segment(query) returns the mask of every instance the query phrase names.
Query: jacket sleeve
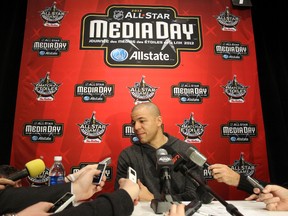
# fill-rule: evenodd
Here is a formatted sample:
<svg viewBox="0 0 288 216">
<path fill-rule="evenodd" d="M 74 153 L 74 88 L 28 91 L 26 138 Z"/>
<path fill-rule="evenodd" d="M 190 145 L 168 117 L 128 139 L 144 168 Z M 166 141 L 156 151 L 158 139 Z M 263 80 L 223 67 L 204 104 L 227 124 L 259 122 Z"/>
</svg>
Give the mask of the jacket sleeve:
<svg viewBox="0 0 288 216">
<path fill-rule="evenodd" d="M 0 214 L 2 214 L 14 212 L 18 212 L 31 205 L 36 203 L 40 201 L 54 202 L 67 192 L 71 190 L 71 183 L 61 184 L 52 186 L 32 187 L 21 187 L 19 188 L 9 187 L 0 191 Z"/>
<path fill-rule="evenodd" d="M 94 199 L 95 200 L 85 202 L 80 205 L 76 207 L 71 207 L 53 215 L 58 216 L 76 216 L 83 215 L 104 216 L 102 215 L 109 216 L 127 216 L 131 215 L 134 210 L 134 204 L 131 198 L 128 193 L 124 190 L 123 189 L 119 189 L 119 190 L 109 193 L 105 193 L 100 195 Z"/>
<path fill-rule="evenodd" d="M 240 178 L 239 183 L 237 187 L 237 189 L 242 190 L 250 194 L 251 194 L 255 193 L 253 191 L 253 187 L 246 178 L 247 177 L 243 174 L 240 174 Z M 264 188 L 268 183 L 263 181 L 257 180 L 261 185 L 263 185 Z"/>
</svg>

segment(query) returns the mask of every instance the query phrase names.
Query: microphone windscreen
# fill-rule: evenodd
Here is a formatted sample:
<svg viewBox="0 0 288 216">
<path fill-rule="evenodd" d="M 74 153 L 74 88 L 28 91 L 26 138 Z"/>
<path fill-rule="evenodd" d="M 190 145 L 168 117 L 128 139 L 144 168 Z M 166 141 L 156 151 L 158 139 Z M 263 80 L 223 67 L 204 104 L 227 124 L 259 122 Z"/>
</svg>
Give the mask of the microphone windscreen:
<svg viewBox="0 0 288 216">
<path fill-rule="evenodd" d="M 199 166 L 203 166 L 207 160 L 207 158 L 198 151 L 192 147 L 189 147 L 187 151 L 187 154 L 186 154 L 190 159 L 192 161 Z"/>
<path fill-rule="evenodd" d="M 164 155 L 168 155 L 168 153 L 165 149 L 161 148 L 159 148 L 158 150 L 157 148 L 156 155 L 159 156 Z"/>
<path fill-rule="evenodd" d="M 39 159 L 36 159 L 26 163 L 25 166 L 28 172 L 30 177 L 35 177 L 42 173 L 45 169 L 45 162 L 44 164 L 43 160 Z"/>
</svg>

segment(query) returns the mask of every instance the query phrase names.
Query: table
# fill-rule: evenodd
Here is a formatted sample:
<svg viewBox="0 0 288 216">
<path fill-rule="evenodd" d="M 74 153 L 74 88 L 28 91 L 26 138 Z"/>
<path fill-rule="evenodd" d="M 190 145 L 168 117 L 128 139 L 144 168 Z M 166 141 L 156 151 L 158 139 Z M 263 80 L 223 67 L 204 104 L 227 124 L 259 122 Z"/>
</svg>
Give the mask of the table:
<svg viewBox="0 0 288 216">
<path fill-rule="evenodd" d="M 251 201 L 227 201 L 227 202 L 232 204 L 245 216 L 286 216 L 288 215 L 288 211 L 269 211 L 265 209 L 265 204 L 261 202 Z M 231 214 L 227 212 L 225 207 L 218 201 L 213 201 L 209 204 L 202 204 L 201 208 L 199 209 L 199 213 L 197 212 L 192 215 L 194 216 L 231 216 Z M 164 215 L 162 214 L 155 214 L 153 210 L 150 206 L 150 202 L 140 202 L 136 205 L 133 213 L 132 216 L 147 216 Z M 190 202 L 182 202 L 186 204 Z"/>
</svg>

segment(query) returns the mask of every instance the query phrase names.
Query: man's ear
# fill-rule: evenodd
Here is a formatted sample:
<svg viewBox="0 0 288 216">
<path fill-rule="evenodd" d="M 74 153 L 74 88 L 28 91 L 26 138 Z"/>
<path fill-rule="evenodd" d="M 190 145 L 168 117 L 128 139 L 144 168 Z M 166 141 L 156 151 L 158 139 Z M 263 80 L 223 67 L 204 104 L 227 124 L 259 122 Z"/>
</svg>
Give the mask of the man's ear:
<svg viewBox="0 0 288 216">
<path fill-rule="evenodd" d="M 159 117 L 158 115 L 157 120 L 158 124 L 157 122 L 158 126 L 164 127 L 163 126 L 162 117 L 160 115 Z"/>
</svg>

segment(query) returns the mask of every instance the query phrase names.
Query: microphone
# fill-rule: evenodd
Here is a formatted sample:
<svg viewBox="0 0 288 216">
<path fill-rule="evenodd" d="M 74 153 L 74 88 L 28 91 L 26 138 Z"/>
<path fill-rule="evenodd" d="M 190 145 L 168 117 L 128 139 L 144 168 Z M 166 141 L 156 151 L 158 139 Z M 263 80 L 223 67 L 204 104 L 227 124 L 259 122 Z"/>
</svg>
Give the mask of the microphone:
<svg viewBox="0 0 288 216">
<path fill-rule="evenodd" d="M 188 163 L 187 159 L 185 159 L 182 155 L 177 152 L 170 146 L 165 146 L 165 148 L 169 153 L 170 154 L 172 155 L 172 159 L 174 166 L 173 170 L 177 172 L 183 168 L 186 164 L 187 163 Z M 192 167 L 196 167 L 196 165 L 195 164 L 191 164 L 195 166 Z M 189 168 L 191 168 L 190 166 Z"/>
<path fill-rule="evenodd" d="M 156 151 L 157 164 L 156 162 L 156 170 L 157 170 L 163 173 L 166 177 L 170 171 L 170 166 L 171 168 L 174 164 L 172 160 L 172 156 L 168 154 L 166 150 L 162 148 L 161 148 Z"/>
<path fill-rule="evenodd" d="M 245 216 L 232 204 L 228 203 L 223 199 L 219 196 L 213 191 L 211 189 L 208 185 L 206 185 L 201 181 L 199 180 L 197 176 L 193 175 L 195 174 L 191 172 L 187 172 L 199 185 L 199 189 L 211 195 L 211 197 L 213 197 L 217 199 L 226 209 L 226 211 L 230 213 L 233 216 Z M 192 147 L 189 147 L 186 153 L 186 156 L 189 157 L 190 160 L 196 164 L 201 167 L 203 167 L 203 165 L 208 166 L 206 167 L 211 166 L 206 162 L 207 160 L 205 156 L 204 156 L 198 151 Z"/>
<path fill-rule="evenodd" d="M 174 164 L 172 160 L 172 156 L 170 155 L 168 155 L 167 151 L 164 149 L 161 148 L 156 151 L 157 164 L 156 162 L 156 170 L 161 173 L 160 174 L 161 181 L 163 182 L 162 187 L 162 192 L 165 194 L 170 194 L 170 182 L 171 178 L 170 173 L 171 168 Z"/>
<path fill-rule="evenodd" d="M 201 167 L 203 167 L 205 165 L 207 167 L 211 165 L 208 163 L 207 162 L 207 158 L 194 148 L 193 147 L 189 147 L 186 153 L 186 156 L 193 162 L 197 165 Z"/>
<path fill-rule="evenodd" d="M 14 173 L 8 176 L 8 179 L 15 181 L 19 180 L 20 179 L 24 178 L 28 176 L 35 177 L 42 173 L 45 169 L 45 165 L 42 159 L 36 159 L 31 161 L 25 164 L 25 168 L 22 170 Z"/>
<path fill-rule="evenodd" d="M 170 194 L 171 184 L 170 168 L 173 166 L 172 156 L 168 154 L 166 150 L 161 148 L 156 151 L 156 171 L 160 173 L 161 185 L 161 195 L 162 195 L 161 199 L 152 199 L 150 205 L 150 206 L 154 211 L 156 214 L 163 213 L 169 210 L 171 205 L 173 202 L 172 195 Z"/>
<path fill-rule="evenodd" d="M 197 169 L 199 165 L 193 161 L 190 161 L 189 165 L 188 162 L 182 155 L 175 151 L 172 147 L 168 146 L 165 146 L 165 150 L 166 148 L 168 152 L 171 153 L 173 162 L 174 162 L 174 171 L 178 172 L 179 170 L 185 175 L 188 170 L 192 170 Z M 197 187 L 196 192 L 198 195 L 200 200 L 205 204 L 211 203 L 211 201 L 215 198 L 208 193 L 207 193 L 205 189 L 202 188 L 197 182 L 197 185 L 194 185 Z M 193 158 L 197 158 L 198 159 L 197 162 L 202 163 L 204 156 L 199 158 L 197 157 L 195 157 L 195 151 L 198 151 L 193 148 L 194 147 L 189 147 L 187 151 L 188 158 L 190 159 L 191 153 Z M 205 181 L 203 176 L 203 182 Z M 193 151 L 190 150 L 192 149 Z M 205 160 L 206 162 L 206 157 Z"/>
</svg>

